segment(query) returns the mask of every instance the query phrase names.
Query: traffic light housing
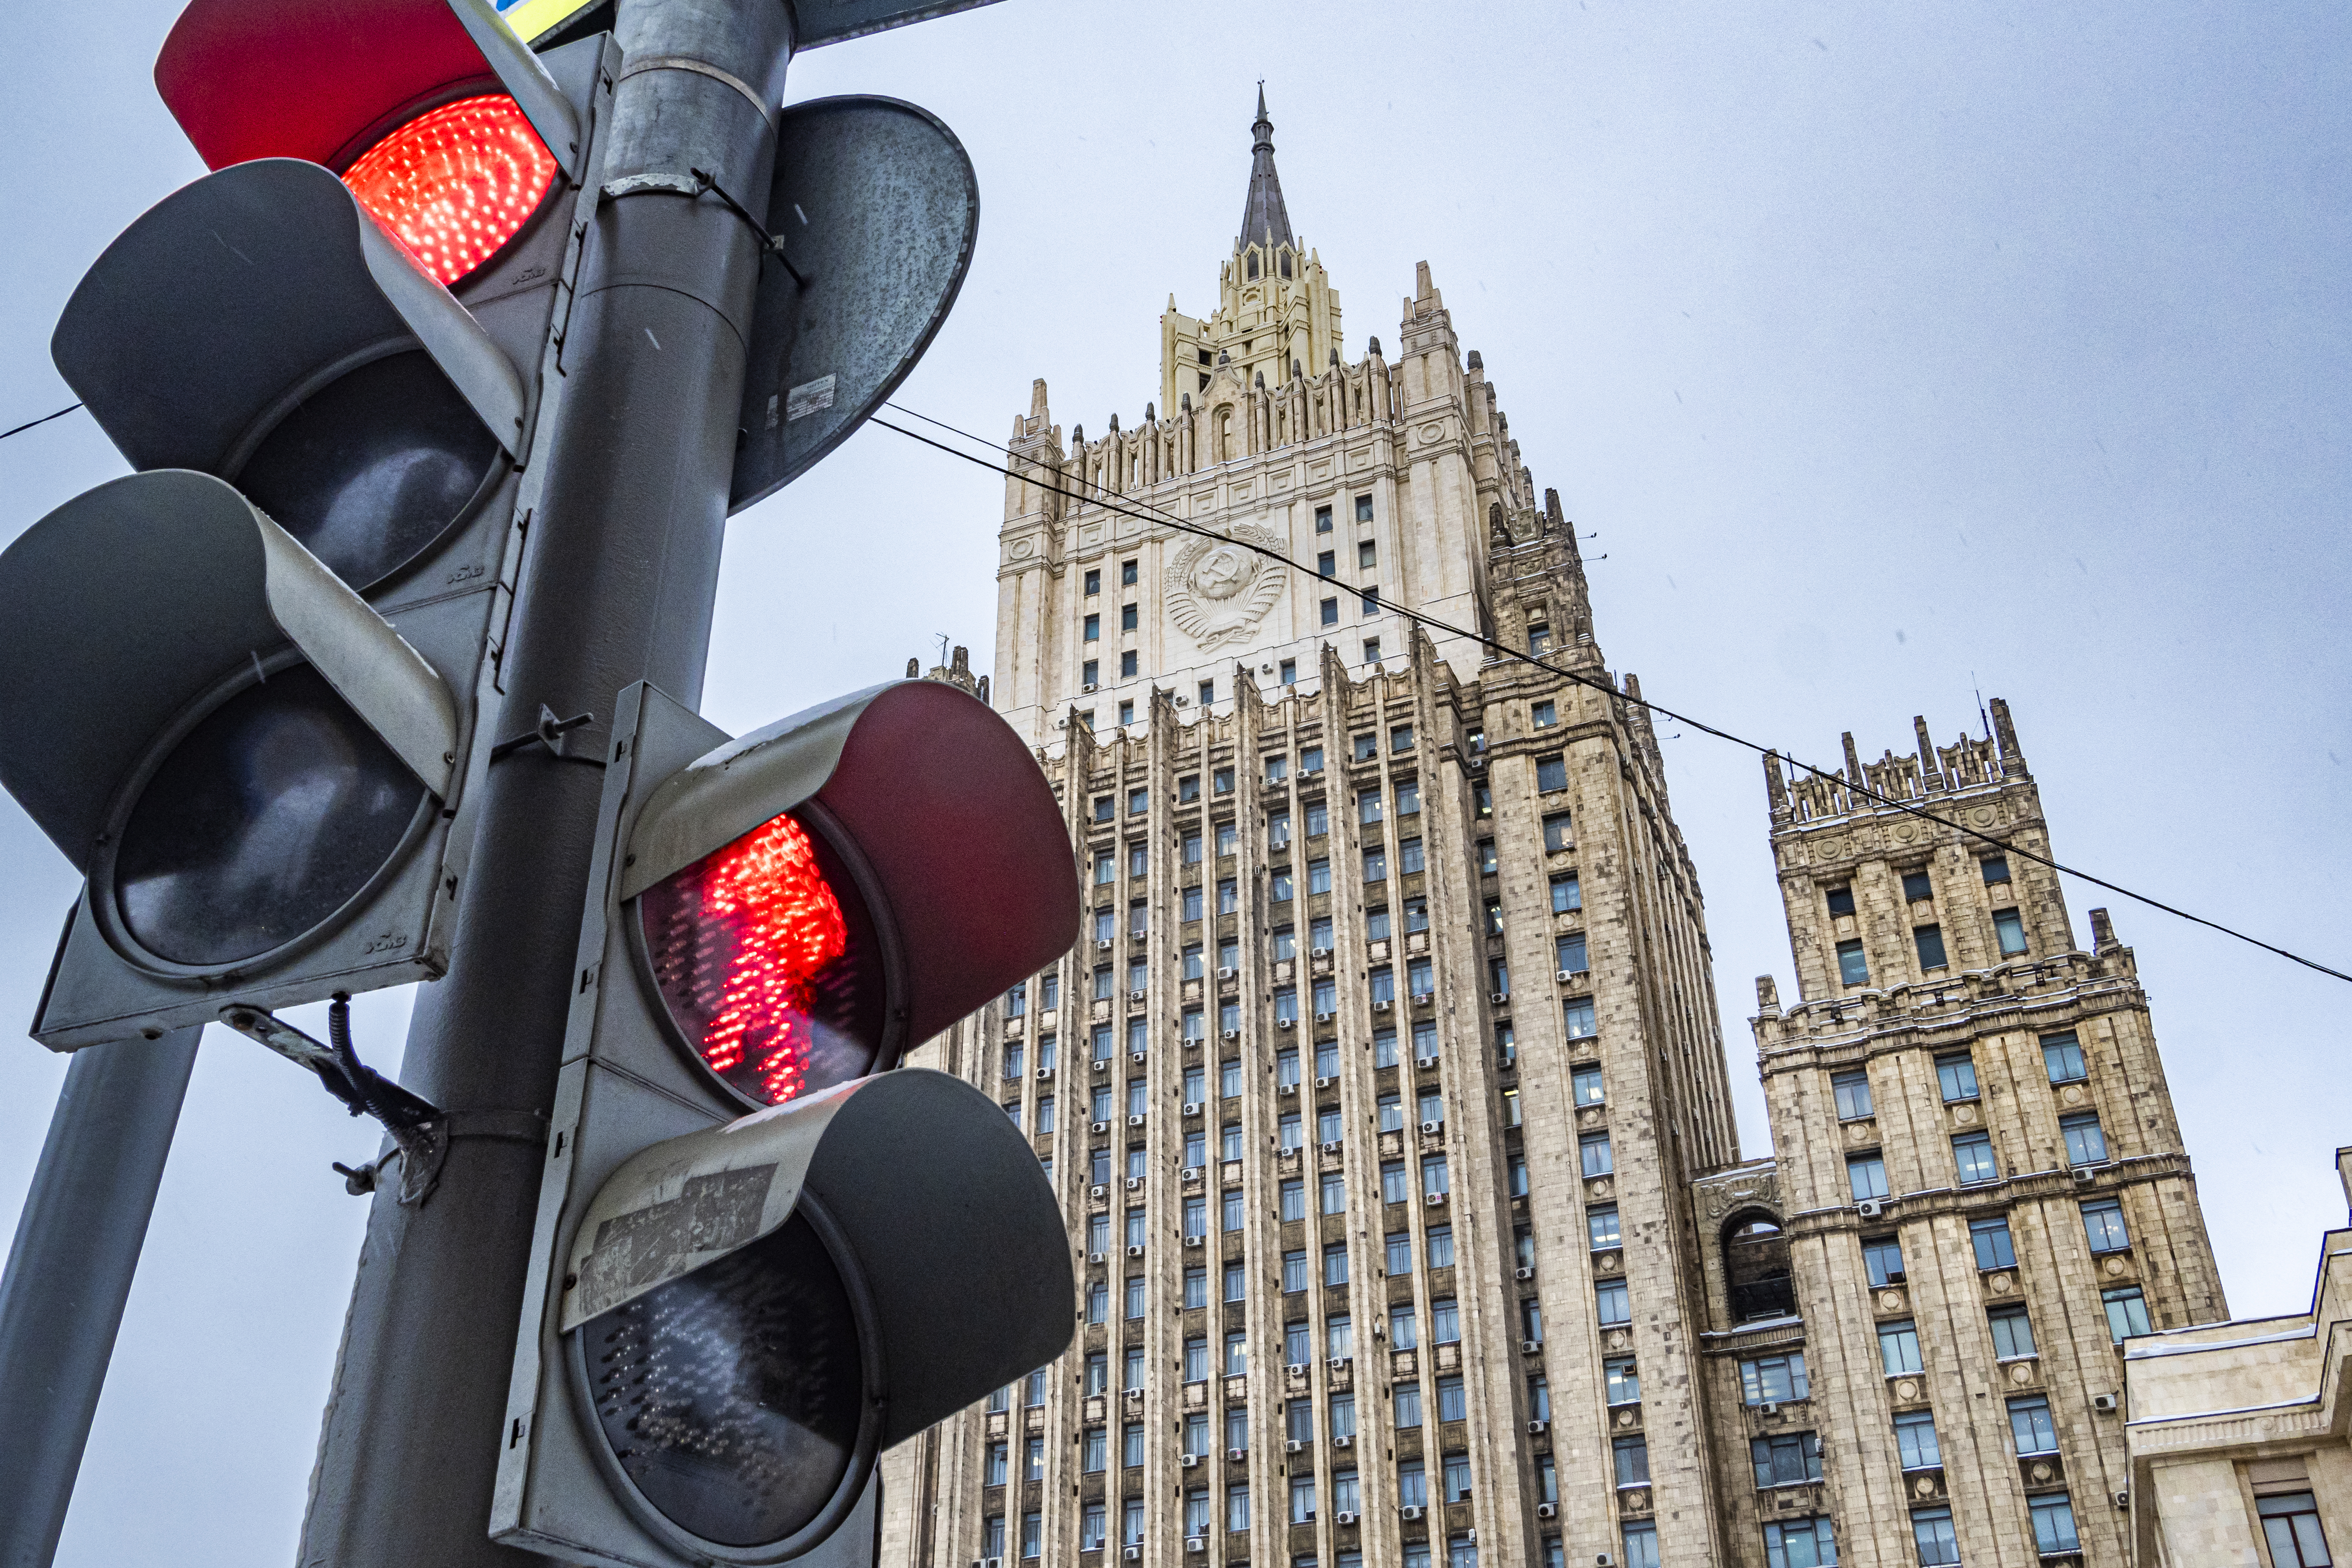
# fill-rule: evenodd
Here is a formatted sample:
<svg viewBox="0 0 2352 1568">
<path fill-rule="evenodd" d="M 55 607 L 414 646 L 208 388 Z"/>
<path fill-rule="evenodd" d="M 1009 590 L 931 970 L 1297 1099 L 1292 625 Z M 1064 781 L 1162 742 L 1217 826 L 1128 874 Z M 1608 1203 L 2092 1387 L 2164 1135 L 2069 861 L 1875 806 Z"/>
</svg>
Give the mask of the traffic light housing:
<svg viewBox="0 0 2352 1568">
<path fill-rule="evenodd" d="M 588 1564 L 872 1563 L 880 1451 L 1055 1356 L 1069 1342 L 1073 1274 L 1058 1206 L 1034 1150 L 996 1104 L 955 1077 L 895 1067 L 905 1051 L 1065 951 L 1077 933 L 1078 883 L 1054 796 L 1024 742 L 983 704 L 943 681 L 877 686 L 733 741 L 648 685 L 631 688 L 618 705 L 515 1364 L 490 1533 L 500 1542 Z"/>
<path fill-rule="evenodd" d="M 164 97 L 215 173 L 171 195 L 135 222 L 93 266 L 67 306 L 52 344 L 60 371 L 136 471 L 58 507 L 0 555 L 0 780 L 84 874 L 32 1031 L 62 1050 L 210 1020 L 233 1005 L 267 1010 L 441 973 L 471 836 L 470 798 L 489 762 L 506 617 L 541 473 L 530 467 L 532 436 L 560 388 L 557 305 L 578 259 L 577 208 L 593 195 L 593 126 L 619 66 L 608 38 L 567 45 L 541 65 L 479 0 L 288 9 L 257 0 L 200 0 L 180 18 L 156 70 Z M 300 72 L 274 35 L 293 21 Z"/>
</svg>

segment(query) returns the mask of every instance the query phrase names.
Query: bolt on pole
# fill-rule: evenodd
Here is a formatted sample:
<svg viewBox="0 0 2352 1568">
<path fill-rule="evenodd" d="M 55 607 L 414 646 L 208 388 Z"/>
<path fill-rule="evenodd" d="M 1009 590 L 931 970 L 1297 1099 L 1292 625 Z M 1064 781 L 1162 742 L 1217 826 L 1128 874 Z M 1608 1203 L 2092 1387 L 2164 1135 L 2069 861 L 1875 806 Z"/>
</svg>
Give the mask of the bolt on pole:
<svg viewBox="0 0 2352 1568">
<path fill-rule="evenodd" d="M 56 1552 L 194 1060 L 201 1027 L 188 1027 L 152 1040 L 125 1040 L 77 1052 L 68 1070 L 0 1284 L 0 1568 L 47 1568 Z"/>
</svg>

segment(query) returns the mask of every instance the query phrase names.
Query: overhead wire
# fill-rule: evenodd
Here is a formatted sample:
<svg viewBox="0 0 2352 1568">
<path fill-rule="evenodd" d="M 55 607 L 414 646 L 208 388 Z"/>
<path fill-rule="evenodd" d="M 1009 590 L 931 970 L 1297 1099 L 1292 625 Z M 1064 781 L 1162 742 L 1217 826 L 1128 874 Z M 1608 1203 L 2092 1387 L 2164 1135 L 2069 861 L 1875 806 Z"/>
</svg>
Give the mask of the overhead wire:
<svg viewBox="0 0 2352 1568">
<path fill-rule="evenodd" d="M 78 402 L 58 410 L 26 422 L 9 429 L 0 432 L 1 440 L 61 417 L 84 406 L 81 403 Z"/>
<path fill-rule="evenodd" d="M 1373 597 L 1371 603 L 1408 622 L 1478 645 L 1501 659 L 1525 664 L 1786 764 L 1857 795 L 2108 891 L 2249 944 L 2332 978 L 2352 983 L 2351 974 L 2233 927 L 2002 839 L 1912 803 L 1885 795 L 1857 778 L 1849 778 L 1616 686 L 1613 682 L 1548 662 L 1546 658 L 1384 598 Z M 975 465 L 1077 501 L 1245 550 L 1289 569 L 1343 586 L 1269 547 L 1193 522 L 1150 502 L 1139 504 L 1092 485 L 1080 491 L 989 460 L 876 416 L 872 422 L 908 438 Z M 884 406 L 1037 469 L 1045 467 L 1003 445 L 897 403 L 887 401 Z"/>
</svg>

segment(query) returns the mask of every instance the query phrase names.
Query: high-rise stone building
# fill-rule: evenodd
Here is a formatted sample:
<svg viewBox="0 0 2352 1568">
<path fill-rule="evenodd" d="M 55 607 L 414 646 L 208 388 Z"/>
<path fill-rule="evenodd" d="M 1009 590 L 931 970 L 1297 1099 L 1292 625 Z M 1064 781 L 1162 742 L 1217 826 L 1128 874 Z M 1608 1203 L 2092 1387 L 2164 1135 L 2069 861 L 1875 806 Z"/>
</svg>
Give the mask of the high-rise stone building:
<svg viewBox="0 0 2352 1568">
<path fill-rule="evenodd" d="M 1863 763 L 1849 733 L 1842 775 L 1790 777 L 1766 759 L 1771 842 L 1787 914 L 1799 999 L 1784 1008 L 1771 977 L 1760 977 L 1754 1029 L 1777 1157 L 1705 1176 L 1694 1187 L 1699 1221 L 1712 1230 L 1705 1362 L 1728 1538 L 1751 1563 L 1760 1540 L 1772 1563 L 2077 1564 L 2118 1568 L 2131 1560 L 2121 1342 L 2228 1315 L 2131 950 L 2119 944 L 2105 910 L 2090 910 L 2091 948 L 2077 947 L 2051 856 L 2049 831 L 2006 704 L 1995 700 L 1985 735 L 1938 747 L 1915 719 L 1916 752 Z"/>
<path fill-rule="evenodd" d="M 1636 681 L 1605 667 L 1572 528 L 1524 466 L 1478 353 L 1465 354 L 1426 265 L 1402 304 L 1393 361 L 1376 337 L 1346 358 L 1338 291 L 1289 224 L 1261 98 L 1244 222 L 1206 317 L 1164 314 L 1159 393 L 1132 428 L 1063 437 L 1040 381 L 1011 433 L 992 682 L 956 660 L 930 673 L 981 689 L 1033 742 L 1064 807 L 1089 900 L 1072 953 L 915 1055 L 990 1090 L 1032 1138 L 1069 1218 L 1077 1330 L 1066 1357 L 887 1456 L 883 1561 L 892 1568 L 1316 1566 L 1907 1563 L 1943 1505 L 1972 1563 L 2032 1563 L 2033 1498 L 2071 1487 L 2092 1561 L 2120 1563 L 2096 1487 L 2121 1489 L 2120 1451 L 2088 1394 L 2119 1385 L 2105 1325 L 2127 1283 L 2165 1322 L 2222 1310 L 2127 951 L 2075 952 L 2056 888 L 2029 868 L 1995 889 L 1970 849 L 1832 785 L 1776 784 L 1772 816 L 1804 1001 L 1757 1021 L 1780 1162 L 1742 1163 L 1732 1117 L 1701 897 Z M 2005 736 L 1873 766 L 1869 784 L 2041 847 L 2039 805 Z M 2015 1457 L 2011 1401 L 2047 1392 L 2060 1452 Z M 1965 1187 L 1948 1165 L 1974 1130 L 1993 1137 L 1995 1176 Z M 2012 1297 L 2032 1313 L 2033 1355 L 2000 1355 L 1996 1317 Z M 2037 1086 L 2044 1037 L 2073 1030 L 2084 1072 Z M 1910 1321 L 1921 1371 L 1883 1376 L 1881 1326 Z M 2081 1110 L 2098 1111 L 2108 1152 L 2072 1162 L 2043 1145 L 2081 1136 Z M 1937 1098 L 1944 1059 L 1968 1051 L 1979 1079 L 1970 1099 Z M 2081 1228 L 2113 1196 L 2128 1245 L 2093 1251 Z M 1887 1194 L 1865 1215 L 1845 1185 L 1874 1152 Z M 1922 1408 L 1941 1421 L 1939 1467 L 1916 1466 Z M 2011 1218 L 1998 1268 L 1973 1266 L 1993 1214 Z M 1563 674 L 1494 654 L 1478 637 L 1546 656 Z M 1402 606 L 1476 635 L 1417 632 Z M 1923 924 L 1941 929 L 1944 967 L 1924 963 Z M 1854 1071 L 1878 1097 L 1851 1118 Z"/>
<path fill-rule="evenodd" d="M 1040 383 L 1011 437 L 992 702 L 1035 742 L 1065 807 L 1090 899 L 1081 943 L 1065 961 L 918 1057 L 987 1087 L 1031 1134 L 1066 1208 L 1078 1280 L 1076 1342 L 1063 1362 L 897 1451 L 887 1468 L 886 1562 L 940 1568 L 994 1558 L 1070 1565 L 1538 1563 L 1569 1543 L 1582 1563 L 1652 1529 L 1668 1562 L 1712 1558 L 1718 1510 L 1700 1436 L 1702 1275 L 1686 1183 L 1738 1158 L 1698 886 L 1669 806 L 1654 735 L 1604 669 L 1572 530 L 1528 474 L 1477 353 L 1466 355 L 1426 266 L 1402 302 L 1391 360 L 1376 339 L 1349 359 L 1324 264 L 1290 230 L 1262 104 L 1244 222 L 1205 318 L 1165 315 L 1159 395 L 1131 427 L 1064 438 Z M 1398 605 L 1552 656 L 1594 685 L 1489 657 L 1474 638 L 1417 635 Z M 1317 570 L 1283 569 L 1232 542 L 1262 543 Z"/>
</svg>

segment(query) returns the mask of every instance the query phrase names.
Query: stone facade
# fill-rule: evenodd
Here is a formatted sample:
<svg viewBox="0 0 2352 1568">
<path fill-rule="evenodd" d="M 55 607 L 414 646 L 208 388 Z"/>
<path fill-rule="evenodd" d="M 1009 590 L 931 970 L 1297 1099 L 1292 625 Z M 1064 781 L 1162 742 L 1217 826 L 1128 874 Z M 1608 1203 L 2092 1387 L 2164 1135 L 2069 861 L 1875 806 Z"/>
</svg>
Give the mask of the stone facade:
<svg viewBox="0 0 2352 1568">
<path fill-rule="evenodd" d="M 1864 765 L 1847 735 L 1843 774 L 1790 780 L 1768 758 L 1766 789 L 1800 997 L 1784 1010 L 1771 977 L 1760 977 L 1755 1034 L 1778 1158 L 1698 1182 L 1698 1206 L 1723 1254 L 1711 1267 L 1705 1356 L 1732 1560 L 1760 1564 L 1775 1535 L 1812 1544 L 1827 1518 L 1844 1563 L 2123 1563 L 2130 1560 L 2120 1358 L 2124 1336 L 2212 1321 L 2226 1310 L 2132 954 L 2096 909 L 2088 952 L 2075 945 L 2057 876 L 2027 857 L 2050 854 L 2047 826 L 2005 702 L 1992 702 L 1989 736 L 1937 746 L 1916 720 L 1916 752 Z M 1798 1454 L 1766 1459 L 1773 1438 Z"/>
<path fill-rule="evenodd" d="M 2136 1558 L 2146 1568 L 2305 1568 L 2342 1559 L 2352 1540 L 2352 1227 L 2325 1235 L 2311 1310 L 2278 1318 L 2233 1321 L 2131 1341 L 2125 1360 L 2130 1480 L 2128 1502 Z M 2352 1205 L 2352 1146 L 2336 1151 L 2336 1167 Z"/>
<path fill-rule="evenodd" d="M 1596 647 L 1572 529 L 1522 467 L 1478 353 L 1465 356 L 1425 266 L 1402 309 L 1399 360 L 1338 361 L 1338 299 L 1284 218 L 1235 247 L 1207 319 L 1167 317 L 1160 395 L 1176 406 L 1091 441 L 1054 425 L 1042 381 L 1014 431 L 1002 544 L 995 705 L 1033 739 L 1066 813 L 1090 907 L 1077 950 L 917 1057 L 987 1087 L 1032 1135 L 1066 1208 L 1079 1286 L 1077 1340 L 1065 1360 L 887 1458 L 886 1563 L 960 1568 L 975 1562 L 1387 1564 L 1717 1561 L 1721 1507 L 1704 1443 L 1697 1338 L 1702 1238 L 1685 1197 L 1694 1175 L 1738 1161 L 1697 879 L 1671 814 L 1654 733 Z M 1416 632 L 1395 610 L 1415 607 L 1559 658 L 1563 675 Z M 1275 176 L 1263 114 L 1250 211 Z M 1319 570 L 1296 573 L 1232 546 L 1257 541 Z"/>
</svg>

